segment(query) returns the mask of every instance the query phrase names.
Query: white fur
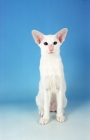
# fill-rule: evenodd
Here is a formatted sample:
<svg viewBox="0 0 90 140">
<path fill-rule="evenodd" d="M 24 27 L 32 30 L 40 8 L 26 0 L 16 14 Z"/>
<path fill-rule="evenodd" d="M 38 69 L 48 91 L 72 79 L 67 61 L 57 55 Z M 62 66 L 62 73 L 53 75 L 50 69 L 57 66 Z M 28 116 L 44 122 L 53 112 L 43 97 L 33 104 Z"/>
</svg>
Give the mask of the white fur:
<svg viewBox="0 0 90 140">
<path fill-rule="evenodd" d="M 39 92 L 37 96 L 36 97 L 36 103 L 38 107 L 39 111 L 39 113 L 42 117 L 40 120 L 40 124 L 46 124 L 49 122 L 50 114 L 49 112 L 52 111 L 57 111 L 56 119 L 60 122 L 64 122 L 65 121 L 65 117 L 63 112 L 63 108 L 66 107 L 67 101 L 65 94 L 66 89 L 66 85 L 64 77 L 64 73 L 62 61 L 60 55 L 60 47 L 63 42 L 64 41 L 68 30 L 66 29 L 68 28 L 64 28 L 54 35 L 45 35 L 39 32 L 40 31 L 33 30 L 32 33 L 33 37 L 35 41 L 39 46 L 41 49 L 40 69 L 40 77 L 41 77 L 39 85 Z M 56 41 L 58 43 L 55 45 L 52 43 Z M 44 45 L 44 42 L 47 42 L 48 44 L 49 45 Z"/>
</svg>

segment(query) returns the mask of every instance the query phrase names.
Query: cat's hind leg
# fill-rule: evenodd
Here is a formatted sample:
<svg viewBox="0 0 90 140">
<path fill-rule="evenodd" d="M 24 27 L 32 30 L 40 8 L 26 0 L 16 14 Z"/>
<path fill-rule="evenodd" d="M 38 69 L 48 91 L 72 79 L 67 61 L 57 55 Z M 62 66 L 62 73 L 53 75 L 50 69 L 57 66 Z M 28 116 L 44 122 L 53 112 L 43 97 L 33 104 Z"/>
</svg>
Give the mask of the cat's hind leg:
<svg viewBox="0 0 90 140">
<path fill-rule="evenodd" d="M 51 103 L 50 104 L 50 112 L 56 112 L 57 110 L 57 106 L 55 102 Z"/>
<path fill-rule="evenodd" d="M 38 107 L 39 113 L 39 114 L 42 118 L 44 114 L 44 103 L 43 98 L 39 93 L 36 97 L 36 103 Z"/>
</svg>

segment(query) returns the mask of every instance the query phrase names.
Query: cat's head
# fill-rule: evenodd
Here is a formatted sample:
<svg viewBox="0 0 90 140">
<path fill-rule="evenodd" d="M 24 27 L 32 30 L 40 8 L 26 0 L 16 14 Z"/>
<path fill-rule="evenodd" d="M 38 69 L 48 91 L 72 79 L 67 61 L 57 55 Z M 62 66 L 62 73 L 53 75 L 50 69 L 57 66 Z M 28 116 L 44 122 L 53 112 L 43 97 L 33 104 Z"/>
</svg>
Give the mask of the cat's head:
<svg viewBox="0 0 90 140">
<path fill-rule="evenodd" d="M 61 45 L 65 39 L 67 34 L 68 29 L 66 28 L 64 28 L 58 32 L 54 35 L 45 35 L 40 32 L 36 30 L 32 30 L 32 35 L 35 41 L 41 49 L 41 53 L 44 54 L 59 54 L 59 49 Z"/>
</svg>

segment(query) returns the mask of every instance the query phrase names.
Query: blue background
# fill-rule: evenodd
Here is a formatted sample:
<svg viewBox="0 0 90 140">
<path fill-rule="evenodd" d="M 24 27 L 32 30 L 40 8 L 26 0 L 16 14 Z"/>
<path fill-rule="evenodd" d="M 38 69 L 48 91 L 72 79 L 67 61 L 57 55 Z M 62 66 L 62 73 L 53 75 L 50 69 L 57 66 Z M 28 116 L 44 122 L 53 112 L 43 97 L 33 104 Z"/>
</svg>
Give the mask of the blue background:
<svg viewBox="0 0 90 140">
<path fill-rule="evenodd" d="M 41 140 L 39 139 L 48 140 L 61 140 L 89 140 L 90 138 L 90 88 L 90 0 L 0 0 L 0 140 Z M 68 33 L 65 41 L 61 47 L 61 55 L 64 66 L 66 80 L 67 86 L 67 92 L 68 104 L 65 110 L 66 122 L 64 123 L 58 123 L 56 120 L 56 113 L 50 113 L 50 122 L 44 127 L 38 124 L 39 120 L 38 111 L 37 107 L 35 103 L 35 97 L 38 92 L 38 85 L 40 77 L 39 70 L 40 51 L 39 47 L 35 43 L 30 32 L 34 29 L 38 30 L 45 34 L 54 34 L 64 27 L 68 28 L 69 32 Z"/>
<path fill-rule="evenodd" d="M 89 98 L 90 86 L 90 61 L 89 63 L 90 57 L 90 40 L 89 42 L 90 34 L 90 0 L 68 0 L 70 1 L 62 0 L 33 0 L 12 0 L 14 1 L 8 0 L 0 0 L 0 101 L 20 101 L 20 100 L 24 101 L 33 100 L 37 94 L 38 90 L 38 83 L 40 78 L 39 75 L 39 68 L 40 52 L 39 48 L 35 43 L 30 32 L 34 29 L 38 30 L 45 34 L 54 34 L 64 27 L 67 27 L 69 31 L 66 39 L 61 48 L 61 56 L 63 61 L 67 86 L 67 96 L 69 100 L 76 98 L 85 99 Z"/>
</svg>

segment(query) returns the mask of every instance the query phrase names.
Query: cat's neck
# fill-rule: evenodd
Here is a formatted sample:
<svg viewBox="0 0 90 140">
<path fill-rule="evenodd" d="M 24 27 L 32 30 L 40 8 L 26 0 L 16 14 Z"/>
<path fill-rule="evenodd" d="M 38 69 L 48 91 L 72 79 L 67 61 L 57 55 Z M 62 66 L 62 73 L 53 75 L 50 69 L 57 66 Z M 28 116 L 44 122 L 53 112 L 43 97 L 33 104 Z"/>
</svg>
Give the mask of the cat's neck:
<svg viewBox="0 0 90 140">
<path fill-rule="evenodd" d="M 44 54 L 46 55 L 41 55 L 41 59 L 44 60 L 46 60 L 48 62 L 49 60 L 53 60 L 52 61 L 56 59 L 60 59 L 60 55 L 58 54 L 59 55 L 53 54 Z"/>
<path fill-rule="evenodd" d="M 60 57 L 60 52 L 50 53 L 42 52 L 41 50 L 41 55 L 42 59 L 44 57 Z"/>
</svg>

